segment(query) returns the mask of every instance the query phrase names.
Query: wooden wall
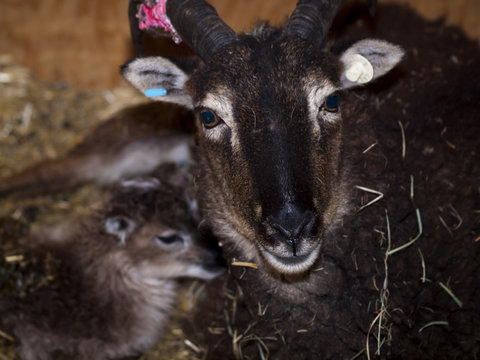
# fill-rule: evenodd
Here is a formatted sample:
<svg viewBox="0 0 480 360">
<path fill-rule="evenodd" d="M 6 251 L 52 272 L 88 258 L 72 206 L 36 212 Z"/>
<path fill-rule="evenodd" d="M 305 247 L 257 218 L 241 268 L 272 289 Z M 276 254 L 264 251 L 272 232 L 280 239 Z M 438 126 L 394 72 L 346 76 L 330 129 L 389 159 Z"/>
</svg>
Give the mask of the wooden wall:
<svg viewBox="0 0 480 360">
<path fill-rule="evenodd" d="M 99 88 L 114 86 L 122 83 L 118 70 L 119 65 L 134 54 L 130 44 L 126 12 L 128 0 L 0 0 L 0 54 L 12 54 L 15 60 L 32 68 L 40 78 L 55 81 L 65 81 L 86 87 Z M 237 30 L 248 29 L 252 22 L 258 19 L 269 19 L 274 23 L 279 23 L 289 15 L 295 6 L 296 0 L 210 0 L 228 24 Z M 460 25 L 472 38 L 480 39 L 480 0 L 380 0 L 380 2 L 393 2 L 409 4 L 428 18 L 437 18 L 445 15 L 448 23 Z"/>
</svg>

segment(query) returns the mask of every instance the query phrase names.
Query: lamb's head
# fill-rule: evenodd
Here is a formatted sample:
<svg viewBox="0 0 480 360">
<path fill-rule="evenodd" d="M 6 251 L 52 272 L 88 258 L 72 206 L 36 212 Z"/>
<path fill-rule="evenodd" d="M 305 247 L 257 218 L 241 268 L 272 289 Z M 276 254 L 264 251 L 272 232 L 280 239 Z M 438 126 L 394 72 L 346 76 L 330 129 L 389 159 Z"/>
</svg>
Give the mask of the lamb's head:
<svg viewBox="0 0 480 360">
<path fill-rule="evenodd" d="M 209 280 L 221 274 L 224 270 L 218 251 L 201 244 L 196 234 L 196 222 L 192 214 L 192 209 L 181 188 L 159 181 L 155 176 L 124 181 L 116 190 L 115 194 L 109 202 L 102 216 L 104 231 L 119 238 L 115 253 L 128 259 L 126 263 L 135 268 L 137 273 L 146 278 L 169 279 L 187 277 Z"/>
<path fill-rule="evenodd" d="M 197 115 L 199 205 L 204 217 L 218 236 L 235 241 L 248 256 L 257 256 L 274 272 L 282 274 L 300 274 L 308 271 L 318 258 L 324 234 L 338 218 L 342 202 L 340 156 L 342 123 L 338 91 L 365 84 L 386 73 L 400 61 L 403 52 L 399 47 L 380 40 L 366 39 L 354 44 L 338 57 L 323 48 L 324 37 L 340 4 L 319 0 L 301 1 L 282 30 L 263 26 L 248 35 L 237 35 L 219 18 L 214 9 L 200 0 L 167 0 L 167 13 L 173 25 L 182 37 L 198 54 L 203 62 L 190 72 L 184 62 L 158 57 L 139 58 L 125 65 L 122 70 L 125 77 L 142 91 L 161 88 L 165 90 L 154 100 L 169 101 L 190 107 Z"/>
</svg>

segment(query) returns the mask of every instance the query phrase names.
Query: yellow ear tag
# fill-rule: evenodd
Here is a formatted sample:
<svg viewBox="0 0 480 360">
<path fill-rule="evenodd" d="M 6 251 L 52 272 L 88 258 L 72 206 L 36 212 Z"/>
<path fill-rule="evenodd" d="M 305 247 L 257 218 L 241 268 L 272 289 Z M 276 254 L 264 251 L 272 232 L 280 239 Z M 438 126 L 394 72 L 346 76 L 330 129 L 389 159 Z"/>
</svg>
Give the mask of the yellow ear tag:
<svg viewBox="0 0 480 360">
<path fill-rule="evenodd" d="M 372 80 L 374 75 L 373 67 L 369 61 L 366 58 L 359 54 L 355 54 L 352 56 L 352 60 L 348 68 L 345 73 L 346 78 L 350 81 L 355 83 L 359 83 L 361 84 L 366 83 Z"/>
</svg>

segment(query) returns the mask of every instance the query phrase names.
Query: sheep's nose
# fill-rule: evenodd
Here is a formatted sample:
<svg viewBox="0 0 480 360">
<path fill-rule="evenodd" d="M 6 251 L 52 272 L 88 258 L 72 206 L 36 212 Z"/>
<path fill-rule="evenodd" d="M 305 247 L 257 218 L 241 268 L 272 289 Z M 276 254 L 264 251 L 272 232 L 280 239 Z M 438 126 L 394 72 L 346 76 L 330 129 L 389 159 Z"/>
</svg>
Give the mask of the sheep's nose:
<svg viewBox="0 0 480 360">
<path fill-rule="evenodd" d="M 289 245 L 292 250 L 293 256 L 296 256 L 297 250 L 300 244 L 302 238 L 308 238 L 311 234 L 313 228 L 313 224 L 315 220 L 314 214 L 308 210 L 303 210 L 291 204 L 286 204 L 280 211 L 273 215 L 267 216 L 267 223 L 274 231 L 274 236 L 272 236 L 275 240 L 283 242 Z"/>
</svg>

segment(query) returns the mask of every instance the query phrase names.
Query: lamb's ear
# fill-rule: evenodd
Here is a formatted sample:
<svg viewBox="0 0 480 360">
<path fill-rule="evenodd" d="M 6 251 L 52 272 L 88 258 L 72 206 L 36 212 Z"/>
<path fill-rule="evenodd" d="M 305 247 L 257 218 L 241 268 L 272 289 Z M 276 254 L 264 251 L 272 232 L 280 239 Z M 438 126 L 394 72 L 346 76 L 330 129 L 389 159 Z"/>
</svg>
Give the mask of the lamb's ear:
<svg viewBox="0 0 480 360">
<path fill-rule="evenodd" d="M 132 60 L 121 67 L 121 73 L 131 84 L 147 96 L 152 98 L 152 100 L 169 102 L 184 106 L 190 109 L 194 108 L 191 96 L 184 92 L 183 87 L 190 75 L 169 59 L 162 57 L 143 57 Z"/>
<path fill-rule="evenodd" d="M 402 59 L 404 52 L 399 46 L 380 40 L 370 39 L 366 39 L 355 43 L 341 55 L 340 60 L 343 64 L 343 68 L 341 76 L 341 80 L 342 88 L 348 88 L 361 85 L 366 84 L 383 75 L 393 68 Z"/>
</svg>

